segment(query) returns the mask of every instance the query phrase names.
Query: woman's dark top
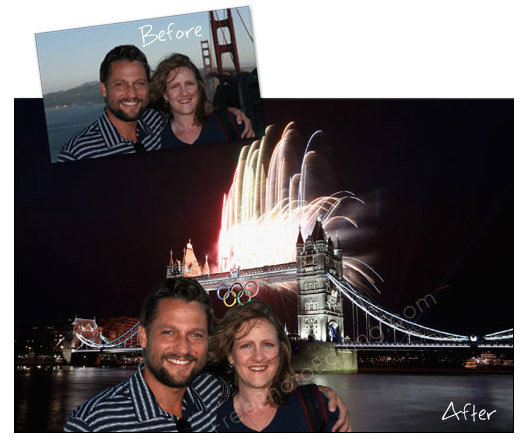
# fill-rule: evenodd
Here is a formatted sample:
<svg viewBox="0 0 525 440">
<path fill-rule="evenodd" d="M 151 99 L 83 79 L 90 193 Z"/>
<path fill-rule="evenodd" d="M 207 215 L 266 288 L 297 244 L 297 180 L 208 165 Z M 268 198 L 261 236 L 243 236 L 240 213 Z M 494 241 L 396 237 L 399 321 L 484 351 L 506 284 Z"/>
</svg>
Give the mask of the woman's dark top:
<svg viewBox="0 0 525 440">
<path fill-rule="evenodd" d="M 273 419 L 262 432 L 310 432 L 307 418 L 304 407 L 297 392 L 288 397 L 284 405 L 278 408 L 276 413 Z M 256 432 L 245 425 L 241 422 L 234 409 L 233 398 L 231 398 L 218 409 L 217 416 L 217 432 L 240 432 L 245 433 L 252 432 Z M 339 410 L 331 413 L 328 409 L 327 399 L 322 393 L 321 395 L 328 419 L 328 423 L 323 432 L 330 432 L 332 427 L 338 418 Z"/>
<path fill-rule="evenodd" d="M 186 143 L 178 139 L 173 132 L 169 123 L 165 127 L 161 134 L 161 148 L 172 148 L 212 143 L 224 142 L 224 141 L 241 139 L 241 135 L 244 129 L 244 122 L 241 124 L 237 124 L 235 115 L 228 111 L 222 111 L 222 119 L 216 111 L 208 116 L 206 124 L 203 125 L 199 136 L 193 144 Z"/>
</svg>

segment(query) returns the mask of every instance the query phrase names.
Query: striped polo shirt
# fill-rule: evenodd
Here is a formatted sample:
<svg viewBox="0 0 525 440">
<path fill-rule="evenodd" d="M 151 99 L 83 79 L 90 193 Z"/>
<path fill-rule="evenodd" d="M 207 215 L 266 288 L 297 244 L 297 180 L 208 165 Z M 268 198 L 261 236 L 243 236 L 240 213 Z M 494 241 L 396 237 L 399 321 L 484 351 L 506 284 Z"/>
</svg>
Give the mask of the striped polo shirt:
<svg viewBox="0 0 525 440">
<path fill-rule="evenodd" d="M 110 121 L 105 108 L 98 120 L 83 129 L 69 140 L 64 146 L 57 158 L 57 162 L 62 162 L 104 157 L 117 154 L 131 153 L 135 153 L 134 143 L 133 141 L 123 138 L 118 131 Z M 160 135 L 167 122 L 167 118 L 161 113 L 152 109 L 147 109 L 142 115 L 138 121 L 137 128 L 137 138 L 142 144 L 146 151 L 160 150 L 161 145 L 161 140 Z"/>
<path fill-rule="evenodd" d="M 155 397 L 143 378 L 142 371 L 144 364 L 140 363 L 137 371 L 131 378 L 104 391 L 81 405 L 71 415 L 64 428 L 64 432 L 178 432 L 176 424 L 177 417 L 163 410 L 159 405 Z M 193 432 L 209 432 L 214 430 L 216 420 L 217 408 L 230 396 L 230 388 L 226 382 L 208 373 L 200 373 L 187 388 L 183 400 L 183 410 L 182 415 L 190 424 Z"/>
</svg>

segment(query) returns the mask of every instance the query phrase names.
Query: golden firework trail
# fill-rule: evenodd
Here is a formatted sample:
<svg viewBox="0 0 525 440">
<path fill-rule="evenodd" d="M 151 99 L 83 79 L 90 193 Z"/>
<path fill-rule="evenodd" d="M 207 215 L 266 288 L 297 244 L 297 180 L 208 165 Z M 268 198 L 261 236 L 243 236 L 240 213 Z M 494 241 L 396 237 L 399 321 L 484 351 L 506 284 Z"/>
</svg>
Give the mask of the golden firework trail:
<svg viewBox="0 0 525 440">
<path fill-rule="evenodd" d="M 328 235 L 351 228 L 354 232 L 358 227 L 356 219 L 351 216 L 352 205 L 365 203 L 349 191 L 340 191 L 323 196 L 323 182 L 329 170 L 322 165 L 326 163 L 323 153 L 326 143 L 321 131 L 314 132 L 304 147 L 294 123 L 290 121 L 280 137 L 275 126 L 268 126 L 263 138 L 243 147 L 240 153 L 237 166 L 229 192 L 223 198 L 222 218 L 218 244 L 219 271 L 227 271 L 233 268 L 250 268 L 295 261 L 299 226 L 304 233 L 312 230 L 317 220 L 321 221 Z M 379 276 L 368 266 L 356 258 L 344 258 L 345 271 L 359 272 L 365 281 L 375 287 L 374 278 Z"/>
</svg>

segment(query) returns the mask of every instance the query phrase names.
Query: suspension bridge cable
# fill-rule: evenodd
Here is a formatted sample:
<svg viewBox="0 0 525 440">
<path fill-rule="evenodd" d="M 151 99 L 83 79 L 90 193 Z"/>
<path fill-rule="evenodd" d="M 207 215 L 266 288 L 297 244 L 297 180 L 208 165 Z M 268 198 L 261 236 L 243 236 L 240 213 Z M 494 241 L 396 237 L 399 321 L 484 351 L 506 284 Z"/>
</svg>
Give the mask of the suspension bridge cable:
<svg viewBox="0 0 525 440">
<path fill-rule="evenodd" d="M 253 44 L 253 38 L 248 29 L 238 9 L 239 8 L 235 8 L 236 11 L 238 15 L 245 30 L 249 37 Z"/>
<path fill-rule="evenodd" d="M 344 282 L 348 285 L 344 285 L 332 275 L 328 273 L 327 276 L 336 286 L 340 292 L 344 294 L 348 299 L 354 303 L 368 315 L 372 316 L 379 321 L 392 328 L 397 329 L 410 336 L 410 335 L 426 339 L 448 341 L 469 341 L 468 336 L 455 334 L 434 329 L 417 324 L 400 317 L 391 313 L 372 303 L 359 295 L 347 280 L 343 278 Z"/>
</svg>

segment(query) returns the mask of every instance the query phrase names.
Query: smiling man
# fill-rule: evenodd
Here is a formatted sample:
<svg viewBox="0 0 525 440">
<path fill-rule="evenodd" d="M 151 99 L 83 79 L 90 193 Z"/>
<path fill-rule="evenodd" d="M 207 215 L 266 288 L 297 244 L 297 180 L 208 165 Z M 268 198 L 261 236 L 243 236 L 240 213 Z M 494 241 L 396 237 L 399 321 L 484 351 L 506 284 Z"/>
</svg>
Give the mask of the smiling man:
<svg viewBox="0 0 525 440">
<path fill-rule="evenodd" d="M 198 282 L 190 278 L 179 277 L 163 280 L 145 299 L 142 307 L 139 334 L 144 360 L 131 378 L 101 393 L 84 403 L 74 411 L 64 427 L 65 432 L 211 432 L 215 427 L 218 407 L 231 395 L 231 386 L 211 373 L 202 372 L 207 360 L 208 343 L 214 316 L 209 296 Z M 343 430 L 349 430 L 347 409 L 331 390 L 332 405 L 338 404 L 341 416 L 338 426 Z"/>
<path fill-rule="evenodd" d="M 57 162 L 64 162 L 103 157 L 120 154 L 159 150 L 162 146 L 161 134 L 168 121 L 167 115 L 148 107 L 150 93 L 149 89 L 151 77 L 149 64 L 144 53 L 134 45 L 122 45 L 114 48 L 107 53 L 99 68 L 100 89 L 106 105 L 102 114 L 96 121 L 84 128 L 65 144 L 57 158 Z M 228 109 L 235 114 L 238 124 L 245 122 L 241 138 L 254 136 L 251 122 L 241 110 L 234 108 Z"/>
<path fill-rule="evenodd" d="M 114 48 L 106 55 L 100 66 L 100 90 L 107 106 L 98 120 L 86 127 L 68 141 L 56 160 L 60 162 L 102 157 L 118 154 L 157 150 L 161 147 L 160 133 L 166 122 L 166 118 L 160 113 L 151 109 L 147 109 L 149 98 L 150 66 L 143 52 L 133 45 L 122 45 Z"/>
</svg>

